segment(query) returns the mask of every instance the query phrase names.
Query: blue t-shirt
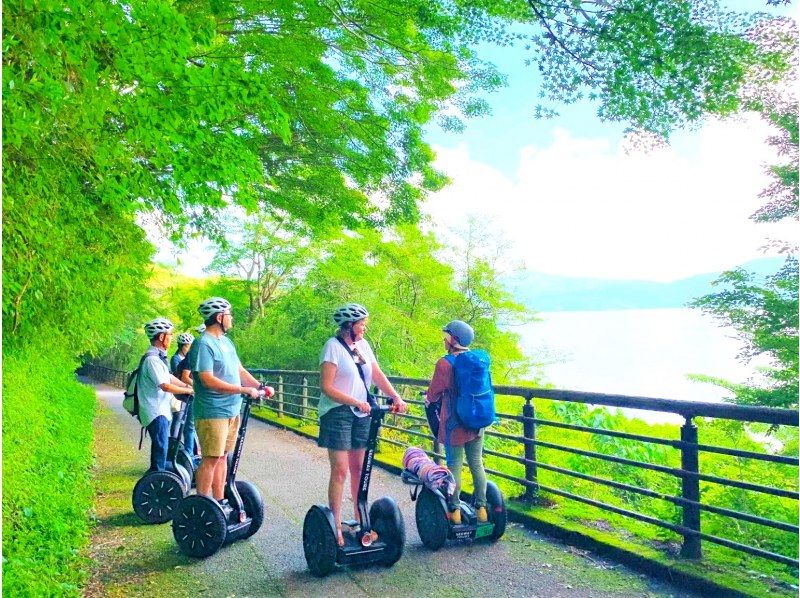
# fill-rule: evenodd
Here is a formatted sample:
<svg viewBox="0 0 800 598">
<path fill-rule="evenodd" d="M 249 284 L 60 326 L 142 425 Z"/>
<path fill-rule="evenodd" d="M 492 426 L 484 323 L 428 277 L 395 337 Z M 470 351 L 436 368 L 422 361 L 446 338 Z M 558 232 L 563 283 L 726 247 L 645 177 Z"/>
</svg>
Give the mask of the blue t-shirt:
<svg viewBox="0 0 800 598">
<path fill-rule="evenodd" d="M 239 373 L 240 363 L 234 345 L 227 337 L 222 336 L 218 339 L 211 334 L 205 333 L 198 340 L 194 342 L 187 356 L 192 372 L 192 379 L 195 397 L 193 405 L 195 419 L 226 419 L 238 415 L 241 409 L 242 398 L 240 393 L 229 394 L 222 393 L 206 388 L 200 379 L 199 372 L 211 372 L 213 376 L 230 384 L 240 386 L 241 382 Z"/>
</svg>

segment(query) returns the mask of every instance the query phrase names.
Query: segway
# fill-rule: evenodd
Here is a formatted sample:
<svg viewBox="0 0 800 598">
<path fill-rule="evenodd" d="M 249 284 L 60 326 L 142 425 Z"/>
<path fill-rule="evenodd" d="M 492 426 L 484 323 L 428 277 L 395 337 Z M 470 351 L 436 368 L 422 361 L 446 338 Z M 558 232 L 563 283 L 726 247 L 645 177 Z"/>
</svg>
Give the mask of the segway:
<svg viewBox="0 0 800 598">
<path fill-rule="evenodd" d="M 447 540 L 470 540 L 486 538 L 493 542 L 499 539 L 505 532 L 507 517 L 503 495 L 497 486 L 488 480 L 486 493 L 488 522 L 478 523 L 474 502 L 460 501 L 462 523 L 456 526 L 449 520 L 447 499 L 440 490 L 427 487 L 417 476 L 405 469 L 401 475 L 402 481 L 415 487 L 411 491 L 411 500 L 416 502 L 415 515 L 418 532 L 422 543 L 428 548 L 435 551 L 441 548 Z"/>
<path fill-rule="evenodd" d="M 147 523 L 154 524 L 164 523 L 172 519 L 179 502 L 188 494 L 193 483 L 194 462 L 181 441 L 183 430 L 185 425 L 188 405 L 194 398 L 190 395 L 178 415 L 180 419 L 174 435 L 170 435 L 169 439 L 166 470 L 149 472 L 137 481 L 132 494 L 132 503 L 134 511 L 138 517 Z"/>
<path fill-rule="evenodd" d="M 211 497 L 198 494 L 187 496 L 178 503 L 172 523 L 173 535 L 181 552 L 191 557 L 204 558 L 212 555 L 224 545 L 242 539 L 249 538 L 259 530 L 264 520 L 264 508 L 262 496 L 256 486 L 248 481 L 236 479 L 247 429 L 252 403 L 273 395 L 271 387 L 264 387 L 259 390 L 259 398 L 255 400 L 245 395 L 241 417 L 241 422 L 232 458 L 229 463 L 225 487 L 225 498 L 221 503 Z"/>
<path fill-rule="evenodd" d="M 361 522 L 349 521 L 341 522 L 350 529 L 342 532 L 346 544 L 339 548 L 336 538 L 336 528 L 333 513 L 327 505 L 313 505 L 306 514 L 303 527 L 303 548 L 308 567 L 315 576 L 322 577 L 331 573 L 337 565 L 355 565 L 380 564 L 386 567 L 392 566 L 402 557 L 405 541 L 405 526 L 402 514 L 396 502 L 390 497 L 378 498 L 367 511 L 368 493 L 378 433 L 384 417 L 393 407 L 373 405 L 370 414 L 370 427 L 367 447 L 362 468 L 357 499 L 357 507 Z M 379 538 L 373 542 L 372 530 Z"/>
</svg>

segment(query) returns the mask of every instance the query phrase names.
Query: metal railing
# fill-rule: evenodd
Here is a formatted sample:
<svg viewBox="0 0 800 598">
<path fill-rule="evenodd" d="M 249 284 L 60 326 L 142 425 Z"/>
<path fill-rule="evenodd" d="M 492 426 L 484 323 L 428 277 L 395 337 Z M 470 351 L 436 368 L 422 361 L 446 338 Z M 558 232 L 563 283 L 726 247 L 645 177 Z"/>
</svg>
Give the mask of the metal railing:
<svg viewBox="0 0 800 598">
<path fill-rule="evenodd" d="M 86 363 L 79 368 L 76 373 L 90 378 L 97 381 L 107 383 L 121 388 L 125 386 L 125 381 L 127 376 L 127 372 L 106 367 L 90 363 Z"/>
<path fill-rule="evenodd" d="M 695 418 L 709 418 L 798 428 L 798 412 L 793 410 L 584 392 L 496 385 L 495 395 L 520 398 L 520 413 L 497 413 L 499 424 L 485 431 L 487 437 L 511 442 L 518 454 L 484 448 L 484 454 L 524 467 L 524 477 L 487 467 L 488 474 L 520 485 L 523 499 L 532 501 L 547 493 L 581 503 L 669 530 L 682 536 L 681 557 L 696 559 L 702 556 L 701 540 L 795 567 L 799 565 L 796 555 L 788 555 L 703 532 L 701 525 L 703 512 L 726 518 L 733 523 L 746 522 L 797 536 L 800 531 L 797 524 L 702 501 L 702 486 L 719 485 L 760 495 L 791 500 L 797 512 L 798 488 L 781 488 L 751 480 L 723 477 L 701 469 L 701 454 L 728 455 L 737 459 L 771 463 L 775 467 L 798 467 L 798 457 L 700 443 Z M 678 415 L 684 418 L 679 438 L 669 439 L 537 417 L 534 399 L 651 411 Z M 254 369 L 252 373 L 265 379 L 277 389 L 275 400 L 266 407 L 281 416 L 287 415 L 307 422 L 317 422 L 316 406 L 319 395 L 318 377 L 318 371 Z M 537 439 L 537 430 L 546 428 L 564 430 L 671 449 L 679 452 L 680 466 L 666 465 Z M 679 521 L 669 521 L 543 483 L 539 480 L 541 470 L 607 487 L 629 494 L 667 502 L 680 509 Z M 537 449 L 555 451 L 625 467 L 656 472 L 679 482 L 679 493 L 674 494 L 554 465 L 537 456 Z M 430 455 L 441 458 L 441 449 L 428 431 L 426 419 L 412 412 L 384 425 L 381 440 L 400 447 L 423 440 L 431 443 Z M 428 380 L 400 377 L 389 377 L 393 384 L 405 388 L 403 395 L 411 397 L 428 385 Z M 418 407 L 415 411 L 421 414 L 422 402 L 408 397 L 407 402 Z"/>
<path fill-rule="evenodd" d="M 520 413 L 497 413 L 499 424 L 485 431 L 487 438 L 510 442 L 517 455 L 485 447 L 485 455 L 522 466 L 525 476 L 516 476 L 487 466 L 487 473 L 521 486 L 521 499 L 532 501 L 547 493 L 669 530 L 682 537 L 681 557 L 696 559 L 702 556 L 701 540 L 795 567 L 799 565 L 796 555 L 786 555 L 701 531 L 702 512 L 726 518 L 733 523 L 746 522 L 797 536 L 800 531 L 796 523 L 771 518 L 702 501 L 701 483 L 739 489 L 760 496 L 771 496 L 793 501 L 792 512 L 797 513 L 797 472 L 792 477 L 795 488 L 779 488 L 756 481 L 723 477 L 701 470 L 701 454 L 726 455 L 741 460 L 772 463 L 775 467 L 798 467 L 798 457 L 700 443 L 696 418 L 708 418 L 798 428 L 798 412 L 794 410 L 572 391 L 495 385 L 496 396 L 520 398 Z M 684 419 L 679 438 L 670 439 L 537 417 L 535 399 L 641 410 L 679 415 Z M 281 417 L 288 416 L 306 422 L 315 423 L 320 386 L 308 383 L 319 379 L 319 371 L 251 369 L 252 373 L 275 387 L 276 396 L 264 406 Z M 679 452 L 679 467 L 574 447 L 537 438 L 539 428 L 558 429 L 671 449 Z M 607 487 L 626 493 L 667 502 L 680 508 L 679 522 L 665 520 L 542 483 L 540 479 L 540 470 Z M 640 470 L 657 472 L 680 483 L 680 495 L 617 481 L 549 463 L 537 455 L 537 449 L 559 452 Z M 431 443 L 430 455 L 441 459 L 441 448 L 429 432 L 421 401 L 411 398 L 428 385 L 428 380 L 390 376 L 392 383 L 402 389 L 407 402 L 418 412 L 399 415 L 382 427 L 381 441 L 400 447 L 423 440 Z M 87 363 L 78 372 L 95 379 L 120 386 L 124 384 L 125 372 Z"/>
</svg>

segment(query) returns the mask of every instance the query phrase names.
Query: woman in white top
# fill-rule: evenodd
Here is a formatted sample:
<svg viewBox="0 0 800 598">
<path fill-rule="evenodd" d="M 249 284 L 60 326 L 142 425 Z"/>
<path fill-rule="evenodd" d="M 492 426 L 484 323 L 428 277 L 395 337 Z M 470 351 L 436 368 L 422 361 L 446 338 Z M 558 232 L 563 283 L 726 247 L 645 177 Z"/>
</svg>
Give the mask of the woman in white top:
<svg viewBox="0 0 800 598">
<path fill-rule="evenodd" d="M 331 471 L 328 489 L 329 505 L 334 515 L 337 531 L 337 541 L 341 547 L 344 543 L 341 528 L 341 512 L 344 484 L 349 470 L 355 517 L 359 521 L 359 515 L 355 502 L 368 436 L 371 405 L 367 389 L 373 384 L 394 401 L 395 411 L 406 412 L 407 406 L 380 368 L 369 344 L 364 338 L 368 313 L 362 305 L 351 303 L 338 308 L 334 313 L 334 320 L 339 327 L 335 336 L 325 343 L 320 357 L 321 373 L 321 392 L 318 410 L 320 421 L 318 445 L 328 449 Z"/>
</svg>

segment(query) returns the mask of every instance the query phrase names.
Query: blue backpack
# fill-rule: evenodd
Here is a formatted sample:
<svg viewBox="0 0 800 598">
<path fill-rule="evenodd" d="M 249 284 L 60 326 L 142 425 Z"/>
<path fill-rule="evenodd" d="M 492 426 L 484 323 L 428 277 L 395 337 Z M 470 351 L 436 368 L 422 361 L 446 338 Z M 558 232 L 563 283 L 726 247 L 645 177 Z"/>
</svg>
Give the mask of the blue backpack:
<svg viewBox="0 0 800 598">
<path fill-rule="evenodd" d="M 455 409 L 457 417 L 466 428 L 477 430 L 484 428 L 492 424 L 495 418 L 495 397 L 491 380 L 489 354 L 482 350 L 476 349 L 463 352 L 454 356 L 449 354 L 445 357 L 453 368 L 456 393 Z"/>
</svg>

